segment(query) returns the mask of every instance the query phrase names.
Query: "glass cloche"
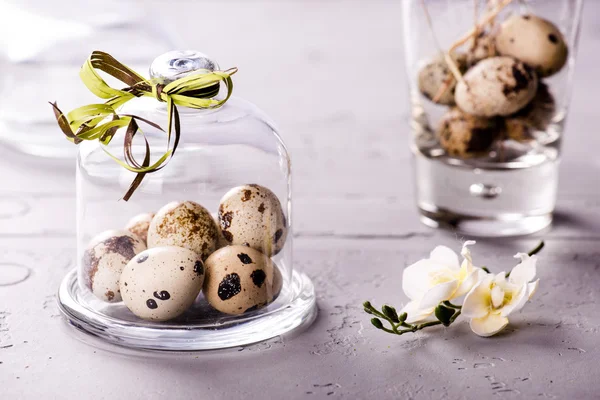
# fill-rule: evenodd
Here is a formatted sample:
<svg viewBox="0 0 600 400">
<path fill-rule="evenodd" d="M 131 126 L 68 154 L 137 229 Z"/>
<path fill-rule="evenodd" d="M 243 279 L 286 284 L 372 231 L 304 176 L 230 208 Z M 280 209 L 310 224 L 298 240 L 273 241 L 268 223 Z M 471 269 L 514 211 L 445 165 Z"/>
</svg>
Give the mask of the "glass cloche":
<svg viewBox="0 0 600 400">
<path fill-rule="evenodd" d="M 294 270 L 292 261 L 291 168 L 289 155 L 271 120 L 253 104 L 232 96 L 221 107 L 208 109 L 178 107 L 181 133 L 176 151 L 160 170 L 143 175 L 126 169 L 107 154 L 123 157 L 125 129 L 121 129 L 106 147 L 95 139 L 80 143 L 77 161 L 77 268 L 65 277 L 59 292 L 60 309 L 72 324 L 87 332 L 123 346 L 164 350 L 203 350 L 243 345 L 274 337 L 312 320 L 316 314 L 314 288 L 308 277 Z M 119 115 L 136 115 L 141 132 L 132 139 L 130 155 L 141 163 L 146 154 L 146 139 L 151 150 L 150 165 L 169 150 L 166 129 L 169 119 L 167 103 L 149 96 L 132 99 L 118 110 Z M 151 80 L 164 85 L 187 76 L 220 69 L 217 64 L 201 53 L 174 51 L 158 57 L 150 68 Z M 127 201 L 120 200 L 140 175 L 144 178 Z M 214 88 L 215 98 L 224 99 L 223 89 L 217 94 L 218 82 Z"/>
</svg>

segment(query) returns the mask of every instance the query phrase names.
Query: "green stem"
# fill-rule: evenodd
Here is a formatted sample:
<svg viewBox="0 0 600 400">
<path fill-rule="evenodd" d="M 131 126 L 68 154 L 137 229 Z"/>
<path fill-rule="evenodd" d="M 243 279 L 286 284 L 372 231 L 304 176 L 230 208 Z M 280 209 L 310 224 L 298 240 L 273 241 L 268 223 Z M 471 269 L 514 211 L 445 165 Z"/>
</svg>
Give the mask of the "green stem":
<svg viewBox="0 0 600 400">
<path fill-rule="evenodd" d="M 540 241 L 540 243 L 532 250 L 527 254 L 530 256 L 532 256 L 536 254 L 541 251 L 544 247 L 545 245 L 544 241 Z"/>
<path fill-rule="evenodd" d="M 365 310 L 365 312 L 368 308 L 370 314 L 376 315 L 377 316 L 386 321 L 391 325 L 392 329 L 393 330 L 390 330 L 386 328 L 379 328 L 389 333 L 398 334 L 398 326 L 408 326 L 404 322 L 400 323 L 396 323 L 389 318 L 381 312 L 380 312 L 371 305 L 369 304 L 368 306 L 364 306 Z"/>
<path fill-rule="evenodd" d="M 393 334 L 399 334 L 397 330 L 391 330 L 384 327 L 381 327 L 380 329 L 388 333 Z"/>
<path fill-rule="evenodd" d="M 461 308 L 462 310 L 462 306 L 452 304 L 450 301 L 444 301 L 443 304 L 448 307 L 460 310 Z"/>
<path fill-rule="evenodd" d="M 391 327 L 391 329 L 383 327 L 377 327 L 380 329 L 388 333 L 398 335 L 402 335 L 406 333 L 413 333 L 431 326 L 441 325 L 442 324 L 441 320 L 428 322 L 422 324 L 414 325 L 403 322 L 395 323 L 382 313 L 377 310 L 369 303 L 368 306 L 364 306 L 366 312 L 367 308 L 369 311 L 368 313 L 375 315 L 389 323 Z M 448 301 L 443 303 L 448 306 L 458 310 L 452 317 L 450 320 L 450 323 L 454 322 L 461 313 L 461 306 L 454 305 Z M 401 327 L 406 329 L 397 329 Z"/>
<path fill-rule="evenodd" d="M 380 312 L 370 304 L 367 306 L 363 305 L 366 311 L 367 308 L 372 314 L 377 316 L 385 320 L 389 321 L 389 318 L 382 313 Z"/>
<path fill-rule="evenodd" d="M 451 325 L 461 314 L 461 310 L 460 310 L 458 311 L 451 317 L 449 322 L 450 322 Z"/>
<path fill-rule="evenodd" d="M 420 330 L 430 326 L 433 326 L 442 324 L 442 322 L 440 321 L 431 321 L 433 322 L 429 322 L 421 324 L 416 326 L 416 330 Z"/>
</svg>

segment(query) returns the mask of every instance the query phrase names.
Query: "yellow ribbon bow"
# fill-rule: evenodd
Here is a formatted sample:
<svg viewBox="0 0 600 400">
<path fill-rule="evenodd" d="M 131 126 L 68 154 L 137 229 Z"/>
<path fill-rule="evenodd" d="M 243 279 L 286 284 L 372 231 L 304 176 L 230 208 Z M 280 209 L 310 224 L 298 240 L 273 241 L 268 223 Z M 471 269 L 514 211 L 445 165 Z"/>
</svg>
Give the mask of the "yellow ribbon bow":
<svg viewBox="0 0 600 400">
<path fill-rule="evenodd" d="M 97 96 L 108 101 L 104 103 L 82 106 L 64 115 L 55 102 L 51 103 L 60 129 L 71 142 L 78 144 L 85 140 L 97 140 L 105 146 L 109 144 L 119 129 L 127 127 L 124 139 L 124 162 L 103 148 L 110 157 L 126 169 L 137 174 L 123 198 L 126 202 L 141 183 L 145 175 L 162 169 L 174 155 L 180 139 L 180 121 L 177 105 L 198 109 L 211 109 L 220 107 L 230 98 L 233 88 L 232 75 L 237 72 L 237 67 L 228 70 L 194 74 L 183 77 L 165 85 L 154 79 L 146 79 L 104 52 L 94 51 L 80 70 L 80 77 L 88 89 Z M 135 160 L 131 147 L 134 138 L 139 129 L 136 119 L 142 121 L 164 132 L 162 128 L 157 124 L 137 116 L 124 114 L 119 115 L 116 110 L 131 99 L 143 96 L 150 96 L 167 103 L 168 125 L 167 132 L 167 150 L 154 164 L 150 165 L 150 149 L 148 141 L 143 133 L 146 147 L 144 159 L 141 164 Z M 96 70 L 102 71 L 124 83 L 128 86 L 120 90 L 110 87 L 100 76 Z M 226 85 L 228 95 L 219 100 L 213 98 L 219 93 L 221 81 Z M 174 132 L 174 140 L 171 147 L 172 132 Z"/>
</svg>

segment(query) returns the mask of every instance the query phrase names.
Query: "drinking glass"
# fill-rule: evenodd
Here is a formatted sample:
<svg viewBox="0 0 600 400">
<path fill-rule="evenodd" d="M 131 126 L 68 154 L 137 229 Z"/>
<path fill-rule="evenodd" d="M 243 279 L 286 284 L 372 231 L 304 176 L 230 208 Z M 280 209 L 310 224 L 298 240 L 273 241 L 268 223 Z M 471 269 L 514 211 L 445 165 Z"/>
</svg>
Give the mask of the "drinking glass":
<svg viewBox="0 0 600 400">
<path fill-rule="evenodd" d="M 0 66 L 2 73 L 0 104 L 0 145 L 34 156 L 72 161 L 77 151 L 57 130 L 55 117 L 48 102 L 60 99 L 59 106 L 64 109 L 71 109 L 96 101 L 86 88 L 75 80 L 82 63 L 94 50 L 109 52 L 134 68 L 146 68 L 157 54 L 163 53 L 176 47 L 171 33 L 162 27 L 160 18 L 152 18 L 152 7 L 131 0 L 123 1 L 110 0 L 92 5 L 88 2 L 68 0 L 59 3 L 36 0 L 7 0 L 0 4 L 5 21 L 0 25 Z"/>
<path fill-rule="evenodd" d="M 583 0 L 403 0 L 403 22 L 406 62 L 410 92 L 410 144 L 413 154 L 417 203 L 422 222 L 431 227 L 448 227 L 470 235 L 485 236 L 508 236 L 529 234 L 543 229 L 551 224 L 557 191 L 561 144 L 569 105 Z M 537 89 L 532 100 L 517 110 L 504 110 L 501 115 L 474 116 L 456 104 L 459 92 L 456 79 L 469 77 L 471 71 L 490 57 L 509 56 L 523 62 L 527 73 L 537 77 Z M 564 64 L 549 72 L 527 58 L 541 49 L 556 50 L 550 47 L 565 44 Z M 449 50 L 459 39 L 468 38 L 450 54 Z M 431 84 L 443 78 L 444 91 Z M 448 57 L 458 69 L 459 77 L 453 74 Z M 432 70 L 431 65 L 436 63 L 442 69 Z M 560 57 L 555 51 L 553 60 Z M 466 36 L 473 29 L 474 35 Z"/>
</svg>

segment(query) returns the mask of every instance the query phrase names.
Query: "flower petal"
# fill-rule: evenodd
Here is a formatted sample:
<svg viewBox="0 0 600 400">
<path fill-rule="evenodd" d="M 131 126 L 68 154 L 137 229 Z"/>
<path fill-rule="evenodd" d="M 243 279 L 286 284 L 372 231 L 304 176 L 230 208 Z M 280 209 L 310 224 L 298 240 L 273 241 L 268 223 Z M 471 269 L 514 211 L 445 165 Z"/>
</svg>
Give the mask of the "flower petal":
<svg viewBox="0 0 600 400">
<path fill-rule="evenodd" d="M 408 297 L 412 300 L 420 299 L 430 287 L 430 276 L 438 272 L 447 268 L 429 260 L 430 259 L 423 259 L 405 268 L 402 280 L 402 288 L 407 297 Z"/>
<path fill-rule="evenodd" d="M 470 272 L 473 267 L 472 259 L 470 251 L 467 246 L 473 245 L 477 242 L 473 241 L 466 241 L 463 245 L 462 249 L 461 250 L 461 254 L 464 258 L 463 262 L 461 266 L 466 267 L 468 272 Z"/>
<path fill-rule="evenodd" d="M 491 306 L 491 291 L 490 287 L 493 277 L 494 276 L 488 276 L 474 286 L 466 296 L 462 308 L 462 314 L 468 317 L 475 318 L 481 318 L 485 316 L 490 312 Z"/>
<path fill-rule="evenodd" d="M 457 298 L 462 296 L 469 292 L 473 287 L 476 284 L 486 275 L 485 271 L 484 271 L 479 268 L 475 268 L 460 284 L 453 296 L 453 298 Z"/>
<path fill-rule="evenodd" d="M 452 280 L 447 282 L 441 283 L 430 288 L 423 296 L 420 302 L 419 307 L 423 309 L 431 308 L 435 308 L 439 303 L 443 301 L 448 300 L 452 297 L 456 290 L 458 286 L 458 280 Z"/>
<path fill-rule="evenodd" d="M 437 246 L 430 254 L 430 260 L 451 268 L 454 269 L 459 269 L 460 267 L 459 260 L 457 254 L 451 249 L 445 246 Z"/>
<path fill-rule="evenodd" d="M 473 318 L 470 322 L 470 326 L 473 332 L 478 335 L 484 337 L 488 337 L 493 335 L 499 332 L 505 328 L 508 324 L 508 319 L 497 314 L 490 314 L 486 316 L 481 318 Z"/>
<path fill-rule="evenodd" d="M 527 253 L 516 253 L 515 258 L 521 258 L 521 263 L 520 263 L 512 269 L 509 279 L 511 283 L 519 284 L 519 285 L 530 282 L 535 278 L 536 274 L 536 268 L 537 258 L 535 255 L 530 257 Z"/>
<path fill-rule="evenodd" d="M 494 308 L 498 308 L 502 306 L 504 302 L 505 293 L 503 289 L 499 286 L 497 285 L 492 288 L 491 293 L 491 299 L 492 305 Z"/>
<path fill-rule="evenodd" d="M 400 314 L 406 312 L 408 316 L 405 322 L 412 324 L 418 322 L 422 322 L 427 320 L 434 312 L 434 308 L 426 309 L 420 309 L 419 306 L 418 301 L 411 301 L 405 305 L 399 313 Z"/>
<path fill-rule="evenodd" d="M 527 284 L 528 288 L 528 299 L 531 299 L 537 290 L 539 282 L 539 279 L 535 281 L 535 282 Z"/>
<path fill-rule="evenodd" d="M 505 304 L 500 310 L 501 316 L 505 317 L 514 312 L 521 310 L 528 300 L 528 288 L 527 284 L 523 284 L 519 289 L 517 293 L 513 293 L 513 297 L 510 301 L 505 303 Z"/>
<path fill-rule="evenodd" d="M 494 276 L 494 282 L 499 285 L 504 286 L 506 282 L 506 272 L 502 271 Z"/>
</svg>

